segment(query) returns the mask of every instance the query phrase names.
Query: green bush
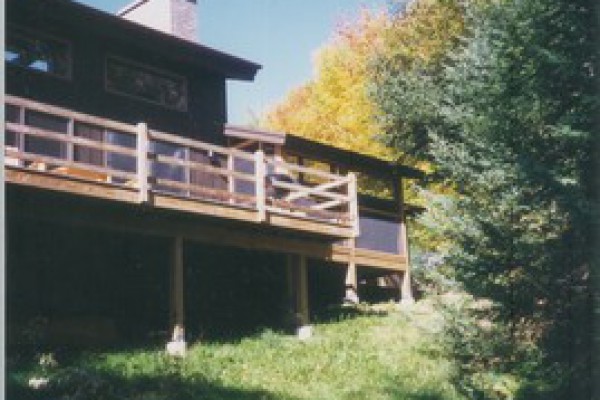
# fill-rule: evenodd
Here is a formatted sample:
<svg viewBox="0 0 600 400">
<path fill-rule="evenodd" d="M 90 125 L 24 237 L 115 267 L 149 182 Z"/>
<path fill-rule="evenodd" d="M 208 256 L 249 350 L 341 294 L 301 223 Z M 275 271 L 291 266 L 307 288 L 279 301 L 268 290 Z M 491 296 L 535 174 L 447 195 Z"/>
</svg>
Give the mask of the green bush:
<svg viewBox="0 0 600 400">
<path fill-rule="evenodd" d="M 550 362 L 535 339 L 535 327 L 525 323 L 515 325 L 506 322 L 501 318 L 497 305 L 485 299 L 476 299 L 464 293 L 451 293 L 440 296 L 436 304 L 438 311 L 444 316 L 444 329 L 440 338 L 449 356 L 455 360 L 457 366 L 454 378 L 455 385 L 466 397 L 473 399 L 481 399 L 504 400 L 521 399 L 525 400 L 558 398 L 558 392 L 567 375 L 567 371 Z"/>
</svg>

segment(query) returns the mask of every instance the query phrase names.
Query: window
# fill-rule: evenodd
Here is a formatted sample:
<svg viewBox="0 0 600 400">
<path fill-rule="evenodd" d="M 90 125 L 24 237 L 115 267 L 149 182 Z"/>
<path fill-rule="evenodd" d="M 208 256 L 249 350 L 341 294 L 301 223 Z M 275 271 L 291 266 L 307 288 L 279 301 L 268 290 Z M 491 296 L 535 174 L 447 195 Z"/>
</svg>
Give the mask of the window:
<svg viewBox="0 0 600 400">
<path fill-rule="evenodd" d="M 43 35 L 39 33 L 14 27 L 9 27 L 6 34 L 5 63 L 60 77 L 69 78 L 71 73 L 71 64 L 70 47 L 68 43 Z"/>
<path fill-rule="evenodd" d="M 60 158 L 65 158 L 66 146 L 64 142 L 57 141 L 53 139 L 37 137 L 25 136 L 24 150 L 27 152 L 45 156 Z M 46 130 L 56 133 L 67 134 L 69 121 L 64 118 L 36 111 L 27 111 L 25 115 L 25 124 L 29 126 Z"/>
<path fill-rule="evenodd" d="M 106 63 L 106 90 L 115 93 L 132 97 L 149 102 L 180 111 L 187 111 L 187 83 L 185 78 L 152 68 L 118 58 L 112 57 L 108 57 Z"/>
</svg>

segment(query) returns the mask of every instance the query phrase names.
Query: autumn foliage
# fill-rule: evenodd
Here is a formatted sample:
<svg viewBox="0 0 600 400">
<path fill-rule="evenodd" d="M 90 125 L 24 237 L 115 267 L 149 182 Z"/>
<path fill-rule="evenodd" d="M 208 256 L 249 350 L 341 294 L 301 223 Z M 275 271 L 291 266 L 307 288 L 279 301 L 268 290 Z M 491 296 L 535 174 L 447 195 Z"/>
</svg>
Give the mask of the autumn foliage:
<svg viewBox="0 0 600 400">
<path fill-rule="evenodd" d="M 264 118 L 264 124 L 271 129 L 293 133 L 318 141 L 332 144 L 347 149 L 376 156 L 391 157 L 391 150 L 372 139 L 380 131 L 378 123 L 374 117 L 377 112 L 376 107 L 368 95 L 369 79 L 369 63 L 373 56 L 385 48 L 385 32 L 389 27 L 390 22 L 387 14 L 382 11 L 375 12 L 363 10 L 356 21 L 347 21 L 340 24 L 331 40 L 316 52 L 314 59 L 314 79 L 290 92 L 285 100 L 271 109 Z"/>
</svg>

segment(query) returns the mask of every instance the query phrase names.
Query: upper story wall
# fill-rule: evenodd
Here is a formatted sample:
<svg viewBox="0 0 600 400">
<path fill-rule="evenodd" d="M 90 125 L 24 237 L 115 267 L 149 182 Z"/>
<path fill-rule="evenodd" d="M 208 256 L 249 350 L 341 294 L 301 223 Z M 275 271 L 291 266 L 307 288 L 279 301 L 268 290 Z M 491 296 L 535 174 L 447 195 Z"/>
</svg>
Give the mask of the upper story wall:
<svg viewBox="0 0 600 400">
<path fill-rule="evenodd" d="M 259 67 L 227 55 L 189 43 L 180 45 L 184 51 L 174 48 L 182 41 L 148 29 L 128 21 L 117 21 L 119 17 L 111 16 L 67 1 L 8 0 L 6 10 L 6 93 L 60 106 L 82 112 L 130 123 L 147 122 L 151 128 L 217 144 L 223 143 L 222 128 L 226 121 L 226 79 L 233 74 L 231 64 L 236 62 L 249 70 L 241 79 L 251 79 Z M 55 66 L 28 64 L 31 60 L 15 60 L 15 51 L 27 46 L 39 59 L 41 52 L 60 60 L 62 70 Z M 71 17 L 68 8 L 73 8 L 82 14 Z M 196 55 L 202 52 L 207 53 L 207 62 Z M 65 8 L 60 12 L 50 5 L 56 4 Z M 221 65 L 231 70 L 219 71 Z M 168 98 L 175 93 L 176 99 Z M 198 65 L 204 62 L 207 68 Z M 121 91 L 122 85 L 129 87 Z M 67 60 L 62 60 L 63 53 Z"/>
</svg>

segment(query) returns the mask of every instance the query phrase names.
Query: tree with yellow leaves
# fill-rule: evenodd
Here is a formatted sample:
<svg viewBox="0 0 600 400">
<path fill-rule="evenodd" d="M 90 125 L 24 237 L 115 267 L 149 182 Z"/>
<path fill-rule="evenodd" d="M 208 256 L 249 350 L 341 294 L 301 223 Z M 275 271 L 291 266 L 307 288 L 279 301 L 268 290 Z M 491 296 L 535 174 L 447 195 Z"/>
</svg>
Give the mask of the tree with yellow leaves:
<svg viewBox="0 0 600 400">
<path fill-rule="evenodd" d="M 384 35 L 390 20 L 387 13 L 363 10 L 357 20 L 340 25 L 331 41 L 320 49 L 315 58 L 315 76 L 311 81 L 292 91 L 282 103 L 276 106 L 266 114 L 263 123 L 268 128 L 297 134 L 318 141 L 335 145 L 346 149 L 384 158 L 391 158 L 393 152 L 384 145 L 374 140 L 374 136 L 380 132 L 379 125 L 374 116 L 377 110 L 368 93 L 369 81 L 369 63 L 373 55 L 384 48 Z"/>
<path fill-rule="evenodd" d="M 356 20 L 347 21 L 339 26 L 331 40 L 316 53 L 314 78 L 300 87 L 290 92 L 285 100 L 267 112 L 261 123 L 267 128 L 287 132 L 354 151 L 390 160 L 397 160 L 430 172 L 435 168 L 430 163 L 411 156 L 400 144 L 399 136 L 382 135 L 391 131 L 420 130 L 420 116 L 425 114 L 419 109 L 409 109 L 403 116 L 389 110 L 396 110 L 394 104 L 383 103 L 382 99 L 397 99 L 382 91 L 395 87 L 380 80 L 401 79 L 405 76 L 414 76 L 413 71 L 420 68 L 440 68 L 443 59 L 456 44 L 464 29 L 464 12 L 458 0 L 415 0 L 405 7 L 403 2 L 397 0 L 387 10 L 371 11 L 363 9 Z M 422 229 L 412 230 L 416 236 L 416 243 L 424 247 L 436 246 L 441 241 L 431 237 Z M 424 206 L 425 200 L 412 191 L 407 194 L 407 200 Z M 438 184 L 434 191 L 449 191 Z M 390 138 L 394 141 L 382 140 Z"/>
</svg>

